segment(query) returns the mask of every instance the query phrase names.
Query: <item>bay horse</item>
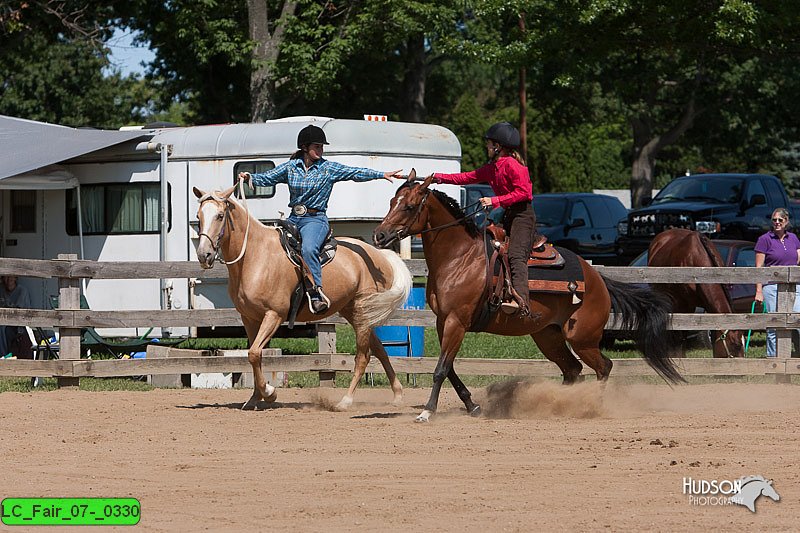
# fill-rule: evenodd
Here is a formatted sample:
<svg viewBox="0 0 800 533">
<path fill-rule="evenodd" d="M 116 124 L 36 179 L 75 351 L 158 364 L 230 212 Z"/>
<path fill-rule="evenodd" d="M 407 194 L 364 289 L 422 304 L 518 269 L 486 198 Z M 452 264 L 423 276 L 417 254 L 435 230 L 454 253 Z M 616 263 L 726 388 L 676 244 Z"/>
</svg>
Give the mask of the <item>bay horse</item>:
<svg viewBox="0 0 800 533">
<path fill-rule="evenodd" d="M 429 188 L 434 178 L 429 177 L 420 184 L 414 182 L 416 175 L 413 169 L 405 183 L 399 187 L 381 224 L 374 230 L 373 239 L 378 247 L 387 247 L 397 240 L 416 233 L 422 233 L 424 255 L 429 272 L 426 291 L 427 302 L 435 315 L 441 351 L 434 373 L 431 396 L 417 420 L 425 423 L 436 410 L 441 387 L 445 378 L 449 379 L 470 414 L 478 415 L 481 408 L 472 401 L 470 392 L 455 372 L 453 363 L 466 332 L 471 329 L 476 312 L 483 302 L 488 273 L 484 236 L 472 219 L 466 216 L 454 200 L 443 193 Z M 579 380 L 583 362 L 591 367 L 599 380 L 606 380 L 614 363 L 600 352 L 599 346 L 613 301 L 616 312 L 620 314 L 623 329 L 634 332 L 645 359 L 656 372 L 671 382 L 681 382 L 682 378 L 663 350 L 667 345 L 670 304 L 667 298 L 652 293 L 649 289 L 607 280 L 582 259 L 576 256 L 584 276 L 585 290 L 583 300 L 575 304 L 571 293 L 549 293 L 532 295 L 530 315 L 525 318 L 497 312 L 481 331 L 512 336 L 530 335 L 546 357 L 560 367 L 565 384 Z"/>
<path fill-rule="evenodd" d="M 670 229 L 657 234 L 648 248 L 648 266 L 701 267 L 721 267 L 725 265 L 717 249 L 706 236 L 694 231 L 683 229 Z M 723 284 L 689 283 L 680 284 L 653 284 L 653 288 L 669 296 L 673 303 L 673 313 L 693 313 L 700 306 L 710 313 L 732 313 L 733 311 L 728 292 Z M 714 358 L 744 357 L 744 335 L 740 330 L 715 330 L 712 339 L 712 352 Z M 677 355 L 684 356 L 685 351 L 683 346 L 676 346 Z"/>
<path fill-rule="evenodd" d="M 243 322 L 249 341 L 248 359 L 252 366 L 254 377 L 254 392 L 242 409 L 254 409 L 259 401 L 274 402 L 277 396 L 275 388 L 267 384 L 261 366 L 262 350 L 290 314 L 292 294 L 301 279 L 301 272 L 288 258 L 282 247 L 277 229 L 265 226 L 257 220 L 232 196 L 236 185 L 224 191 L 205 192 L 195 187 L 193 191 L 198 200 L 199 239 L 197 255 L 200 266 L 206 269 L 212 268 L 218 253 L 232 261 L 225 261 L 229 272 L 228 293 Z M 336 406 L 336 410 L 345 410 L 352 404 L 354 393 L 372 354 L 382 363 L 393 392 L 393 403 L 398 404 L 402 401 L 402 387 L 383 346 L 373 331 L 374 327 L 381 324 L 406 301 L 412 285 L 412 277 L 404 262 L 393 251 L 377 249 L 357 239 L 337 238 L 338 246 L 334 259 L 322 269 L 325 291 L 330 300 L 330 308 L 322 314 L 312 314 L 304 304 L 297 315 L 297 321 L 311 321 L 323 319 L 337 312 L 351 324 L 355 331 L 356 353 L 354 374 L 347 392 Z"/>
</svg>

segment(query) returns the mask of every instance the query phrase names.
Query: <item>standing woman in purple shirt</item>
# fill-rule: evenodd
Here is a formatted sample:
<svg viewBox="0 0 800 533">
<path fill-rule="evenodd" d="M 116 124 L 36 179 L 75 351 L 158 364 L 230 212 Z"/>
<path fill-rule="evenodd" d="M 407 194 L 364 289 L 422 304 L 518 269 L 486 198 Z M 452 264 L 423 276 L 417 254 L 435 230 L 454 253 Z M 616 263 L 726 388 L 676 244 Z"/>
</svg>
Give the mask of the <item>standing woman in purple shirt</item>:
<svg viewBox="0 0 800 533">
<path fill-rule="evenodd" d="M 519 154 L 520 136 L 519 132 L 510 122 L 500 122 L 491 126 L 484 137 L 489 162 L 478 169 L 468 172 L 452 174 L 434 173 L 437 182 L 461 185 L 484 182 L 491 186 L 495 196 L 479 198 L 481 205 L 487 208 L 505 208 L 502 224 L 509 237 L 508 255 L 513 288 L 522 302 L 521 308 L 515 301 L 502 303 L 503 310 L 509 314 L 516 313 L 526 317 L 529 313 L 529 298 L 527 261 L 532 248 L 537 248 L 544 244 L 546 239 L 536 231 L 536 219 L 532 204 L 532 180 L 525 162 Z"/>
<path fill-rule="evenodd" d="M 771 220 L 773 229 L 762 235 L 758 240 L 755 246 L 756 258 L 755 267 L 786 266 L 797 266 L 800 262 L 800 241 L 796 235 L 788 230 L 790 224 L 788 210 L 784 208 L 776 208 L 772 214 Z M 773 283 L 763 285 L 759 283 L 756 287 L 755 300 L 764 303 L 767 312 L 775 312 L 777 305 L 777 285 Z M 774 329 L 767 329 L 767 357 L 776 357 L 776 334 Z M 800 312 L 800 299 L 796 293 L 793 312 Z"/>
<path fill-rule="evenodd" d="M 319 253 L 329 230 L 329 223 L 326 215 L 326 211 L 334 183 L 347 180 L 361 182 L 377 179 L 386 179 L 391 182 L 392 178 L 400 175 L 401 170 L 382 172 L 365 168 L 350 167 L 323 158 L 324 144 L 328 144 L 324 131 L 318 126 L 308 125 L 299 132 L 297 142 L 298 149 L 289 160 L 266 172 L 251 174 L 245 171 L 239 174 L 240 179 L 251 180 L 254 185 L 264 186 L 285 183 L 289 186 L 290 198 L 289 206 L 293 212 L 287 220 L 296 225 L 301 235 L 301 251 L 303 258 L 309 269 L 315 285 L 308 293 L 310 310 L 314 313 L 322 313 L 330 307 L 330 301 L 322 290 L 322 275 Z"/>
</svg>

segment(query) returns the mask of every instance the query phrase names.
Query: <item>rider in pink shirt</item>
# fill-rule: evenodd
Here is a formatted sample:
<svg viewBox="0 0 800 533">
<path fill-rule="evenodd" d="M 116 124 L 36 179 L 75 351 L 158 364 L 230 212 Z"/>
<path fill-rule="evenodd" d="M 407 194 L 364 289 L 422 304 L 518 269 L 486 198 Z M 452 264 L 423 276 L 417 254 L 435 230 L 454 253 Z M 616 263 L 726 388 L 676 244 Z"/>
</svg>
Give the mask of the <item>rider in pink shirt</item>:
<svg viewBox="0 0 800 533">
<path fill-rule="evenodd" d="M 527 168 L 519 153 L 520 136 L 518 130 L 507 122 L 501 122 L 490 127 L 485 136 L 487 153 L 490 160 L 487 164 L 471 172 L 451 174 L 433 174 L 439 182 L 462 185 L 486 182 L 491 186 L 496 196 L 480 198 L 481 205 L 485 207 L 501 207 L 505 209 L 502 224 L 509 237 L 509 246 L 508 253 L 513 287 L 523 304 L 521 308 L 516 302 L 503 302 L 503 308 L 508 312 L 519 311 L 522 316 L 529 314 L 529 301 L 527 261 L 532 248 L 537 248 L 544 244 L 545 238 L 536 232 L 536 219 L 532 204 L 532 182 Z"/>
</svg>

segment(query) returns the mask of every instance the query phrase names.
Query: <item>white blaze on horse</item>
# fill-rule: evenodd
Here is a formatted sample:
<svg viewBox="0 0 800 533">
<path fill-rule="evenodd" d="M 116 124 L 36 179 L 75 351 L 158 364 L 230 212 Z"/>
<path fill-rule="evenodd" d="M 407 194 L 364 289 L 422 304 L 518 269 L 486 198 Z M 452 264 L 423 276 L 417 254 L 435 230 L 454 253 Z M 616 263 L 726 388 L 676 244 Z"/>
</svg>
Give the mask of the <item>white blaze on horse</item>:
<svg viewBox="0 0 800 533">
<path fill-rule="evenodd" d="M 281 324 L 289 318 L 293 292 L 301 280 L 301 272 L 288 258 L 281 245 L 278 230 L 261 224 L 232 196 L 236 185 L 224 191 L 204 192 L 195 187 L 193 191 L 199 200 L 198 218 L 200 238 L 197 251 L 198 260 L 203 268 L 212 268 L 219 253 L 225 258 L 229 273 L 228 293 L 243 322 L 249 341 L 248 358 L 254 373 L 254 391 L 252 397 L 243 405 L 243 409 L 254 409 L 259 401 L 274 402 L 277 396 L 276 389 L 267 383 L 261 368 L 262 351 Z M 379 250 L 357 239 L 337 238 L 338 246 L 334 259 L 322 269 L 323 285 L 331 302 L 328 311 L 313 315 L 305 304 L 301 307 L 296 317 L 298 321 L 320 320 L 337 312 L 354 327 L 357 350 L 354 373 L 349 389 L 336 408 L 346 410 L 352 403 L 355 390 L 373 353 L 382 363 L 394 394 L 393 403 L 398 404 L 402 401 L 402 388 L 383 346 L 372 329 L 385 322 L 393 311 L 405 303 L 412 285 L 411 274 L 401 259 L 393 251 Z"/>
</svg>

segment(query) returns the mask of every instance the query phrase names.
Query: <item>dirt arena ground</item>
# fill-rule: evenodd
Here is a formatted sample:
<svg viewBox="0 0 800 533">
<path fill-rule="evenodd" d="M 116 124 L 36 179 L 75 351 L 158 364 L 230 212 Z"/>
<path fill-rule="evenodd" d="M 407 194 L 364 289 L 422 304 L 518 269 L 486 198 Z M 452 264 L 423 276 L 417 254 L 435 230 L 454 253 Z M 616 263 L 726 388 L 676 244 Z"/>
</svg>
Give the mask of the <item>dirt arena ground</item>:
<svg viewBox="0 0 800 533">
<path fill-rule="evenodd" d="M 390 407 L 388 389 L 360 389 L 350 413 L 328 411 L 344 391 L 337 389 L 280 389 L 277 404 L 256 412 L 238 410 L 250 392 L 239 390 L 160 390 L 149 392 L 104 392 L 62 391 L 0 394 L 0 489 L 3 497 L 136 497 L 142 504 L 142 519 L 135 529 L 147 531 L 545 531 L 699 531 L 714 530 L 797 531 L 800 506 L 800 387 L 783 385 L 718 384 L 677 387 L 609 384 L 604 392 L 594 382 L 568 387 L 538 383 L 473 391 L 484 407 L 484 417 L 469 418 L 451 388 L 444 391 L 440 411 L 427 425 L 412 422 L 430 392 L 426 389 L 407 389 L 404 407 Z M 754 514 L 744 506 L 692 505 L 683 491 L 683 480 L 734 480 L 751 474 L 773 479 L 780 501 L 759 497 Z"/>
</svg>

